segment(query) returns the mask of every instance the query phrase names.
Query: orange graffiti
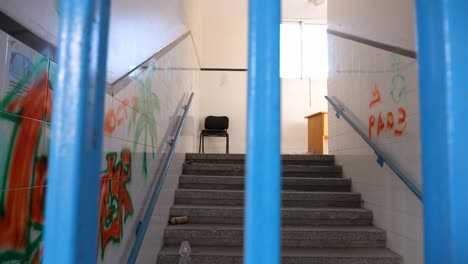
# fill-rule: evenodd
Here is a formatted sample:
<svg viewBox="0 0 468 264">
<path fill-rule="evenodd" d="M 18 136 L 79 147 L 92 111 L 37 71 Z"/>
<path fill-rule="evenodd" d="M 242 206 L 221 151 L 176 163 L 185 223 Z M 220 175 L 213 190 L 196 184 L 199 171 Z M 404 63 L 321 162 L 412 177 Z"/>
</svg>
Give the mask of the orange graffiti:
<svg viewBox="0 0 468 264">
<path fill-rule="evenodd" d="M 391 131 L 395 127 L 394 122 L 394 115 L 391 111 L 387 113 L 387 119 L 385 123 L 384 117 L 380 111 L 378 118 L 377 131 L 377 136 L 379 136 L 383 132 L 385 128 Z M 398 124 L 400 128 L 400 129 L 395 128 L 394 133 L 395 136 L 401 136 L 403 135 L 407 125 L 406 122 L 406 110 L 401 107 L 397 109 L 399 114 Z M 369 119 L 368 134 L 370 139 L 372 139 L 372 131 L 375 126 L 375 121 L 376 117 L 372 114 Z"/>
<path fill-rule="evenodd" d="M 372 91 L 372 95 L 373 99 L 369 104 L 369 108 L 371 108 L 378 103 L 381 102 L 381 97 L 379 89 L 376 83 Z"/>
<path fill-rule="evenodd" d="M 45 203 L 44 205 L 46 191 L 47 167 L 47 158 L 42 156 L 36 164 L 35 173 L 35 177 L 34 186 L 32 194 L 32 199 L 31 218 L 33 222 L 43 224 L 44 222 L 44 215 Z"/>
<path fill-rule="evenodd" d="M 368 134 L 370 139 L 372 139 L 372 129 L 375 124 L 375 116 L 373 115 L 371 115 L 369 119 Z"/>
<path fill-rule="evenodd" d="M 131 154 L 129 150 L 123 150 L 121 153 L 121 161 L 117 161 L 117 152 L 112 152 L 107 155 L 107 168 L 101 179 L 100 214 L 99 226 L 100 228 L 100 243 L 103 257 L 106 244 L 110 241 L 118 242 L 121 239 L 123 230 L 123 224 L 125 223 L 128 216 L 132 215 L 134 210 L 131 198 L 126 188 L 126 184 L 131 181 Z"/>
<path fill-rule="evenodd" d="M 394 131 L 395 136 L 402 136 L 404 132 L 406 129 L 406 111 L 404 108 L 400 107 L 399 109 L 398 107 L 398 113 L 400 114 L 400 118 L 398 119 L 398 123 L 402 128 Z"/>
<path fill-rule="evenodd" d="M 378 121 L 377 130 L 377 136 L 379 136 L 381 134 L 385 127 L 385 122 L 383 122 L 382 113 L 379 113 Z"/>
<path fill-rule="evenodd" d="M 30 219 L 29 203 L 30 201 L 30 187 L 34 170 L 36 174 L 35 184 L 45 185 L 47 170 L 47 163 L 40 160 L 36 163 L 36 150 L 41 134 L 41 121 L 45 114 L 46 118 L 50 118 L 50 112 L 44 109 L 51 109 L 52 101 L 50 93 L 48 91 L 48 75 L 44 72 L 40 77 L 31 87 L 28 93 L 14 100 L 6 106 L 7 111 L 20 114 L 29 118 L 20 118 L 15 136 L 8 171 L 6 177 L 8 183 L 7 188 L 7 194 L 5 200 L 5 210 L 6 214 L 0 219 L 0 249 L 13 249 L 17 251 L 25 251 L 28 244 L 28 226 Z M 38 199 L 33 201 L 31 221 L 43 223 L 43 206 L 45 194 L 45 190 L 39 188 L 33 191 L 33 199 Z M 44 102 L 48 102 L 46 108 Z"/>
<path fill-rule="evenodd" d="M 105 117 L 104 129 L 106 133 L 111 134 L 120 126 L 122 125 L 124 121 L 128 120 L 128 108 L 132 103 L 136 108 L 138 104 L 138 99 L 135 95 L 133 97 L 125 99 L 118 105 L 116 109 L 110 109 L 106 112 Z M 136 112 L 134 111 L 133 111 L 135 116 Z"/>
<path fill-rule="evenodd" d="M 387 128 L 389 129 L 393 129 L 394 125 L 394 116 L 392 112 L 388 112 L 387 115 Z"/>
</svg>

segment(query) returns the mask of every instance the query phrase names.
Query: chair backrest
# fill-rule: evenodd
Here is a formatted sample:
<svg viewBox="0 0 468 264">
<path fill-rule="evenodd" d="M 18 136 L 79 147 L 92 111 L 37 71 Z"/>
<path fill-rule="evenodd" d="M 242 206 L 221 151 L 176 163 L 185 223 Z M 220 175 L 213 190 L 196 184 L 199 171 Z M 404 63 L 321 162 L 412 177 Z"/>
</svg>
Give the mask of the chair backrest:
<svg viewBox="0 0 468 264">
<path fill-rule="evenodd" d="M 229 121 L 228 117 L 224 116 L 207 116 L 205 120 L 205 129 L 212 129 L 223 130 L 227 130 L 229 126 Z"/>
</svg>

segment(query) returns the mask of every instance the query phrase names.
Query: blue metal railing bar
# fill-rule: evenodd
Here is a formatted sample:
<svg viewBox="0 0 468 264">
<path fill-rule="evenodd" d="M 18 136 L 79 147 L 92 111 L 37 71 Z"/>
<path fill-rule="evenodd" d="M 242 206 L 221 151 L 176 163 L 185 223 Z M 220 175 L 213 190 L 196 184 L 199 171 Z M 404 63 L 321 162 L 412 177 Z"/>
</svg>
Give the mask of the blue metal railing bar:
<svg viewBox="0 0 468 264">
<path fill-rule="evenodd" d="M 281 0 L 249 0 L 249 33 L 248 88 L 247 144 L 246 167 L 244 258 L 244 264 L 255 264 L 260 263 L 279 264 L 281 259 L 281 180 L 280 131 L 280 95 L 279 58 L 281 7 Z"/>
<path fill-rule="evenodd" d="M 60 20 L 59 43 L 57 58 L 58 70 L 53 98 L 52 129 L 48 167 L 49 171 L 45 210 L 44 257 L 42 262 L 50 264 L 59 263 L 73 264 L 78 263 L 96 263 L 98 244 L 97 246 L 99 186 L 103 131 L 105 86 L 110 6 L 110 0 L 70 0 L 60 2 Z"/>
<path fill-rule="evenodd" d="M 149 204 L 142 221 L 138 227 L 136 231 L 136 237 L 127 262 L 128 264 L 132 264 L 136 262 L 138 255 L 140 249 L 142 244 L 157 201 L 160 193 L 171 162 L 180 136 L 189 110 L 195 93 L 192 92 L 187 103 L 184 108 L 184 112 L 182 117 L 177 128 L 175 136 L 173 140 L 167 157 L 165 161 L 160 175 L 156 184 L 155 189 L 151 197 Z"/>
<path fill-rule="evenodd" d="M 341 115 L 348 123 L 364 140 L 374 151 L 377 156 L 377 162 L 382 168 L 385 162 L 393 171 L 408 187 L 422 202 L 423 198 L 423 194 L 413 182 L 392 162 L 385 155 L 367 136 L 360 128 L 355 125 L 355 124 L 344 112 L 329 96 L 325 96 L 326 100 L 332 105 L 337 114 L 338 119 Z"/>
<path fill-rule="evenodd" d="M 467 153 L 468 141 L 468 123 L 465 119 L 468 115 L 468 105 L 466 101 L 468 97 L 468 61 L 467 57 L 468 37 L 467 31 L 468 19 L 466 12 L 468 8 L 468 0 L 436 0 L 430 1 L 416 0 L 416 13 L 420 111 L 422 156 L 423 187 L 425 196 L 424 211 L 424 239 L 423 243 L 425 250 L 424 260 L 426 264 L 453 264 L 468 263 L 468 212 L 467 208 L 468 188 L 468 157 Z"/>
</svg>

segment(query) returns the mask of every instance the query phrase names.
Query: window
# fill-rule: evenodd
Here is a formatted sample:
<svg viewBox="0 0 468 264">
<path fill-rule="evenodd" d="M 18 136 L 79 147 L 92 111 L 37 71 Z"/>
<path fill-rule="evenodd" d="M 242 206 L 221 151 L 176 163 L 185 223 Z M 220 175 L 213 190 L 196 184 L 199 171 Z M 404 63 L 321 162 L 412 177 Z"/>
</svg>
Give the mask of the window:
<svg viewBox="0 0 468 264">
<path fill-rule="evenodd" d="M 280 46 L 280 74 L 281 78 L 302 78 L 325 79 L 328 77 L 328 54 L 326 25 L 318 24 L 292 23 L 282 23 L 280 30 L 281 37 Z"/>
</svg>

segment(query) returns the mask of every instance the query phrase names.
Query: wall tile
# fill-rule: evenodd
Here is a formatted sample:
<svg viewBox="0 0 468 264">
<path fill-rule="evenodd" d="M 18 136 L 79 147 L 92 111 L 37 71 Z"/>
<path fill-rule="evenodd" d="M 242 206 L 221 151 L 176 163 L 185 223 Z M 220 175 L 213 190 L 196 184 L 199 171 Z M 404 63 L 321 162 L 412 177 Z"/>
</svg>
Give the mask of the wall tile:
<svg viewBox="0 0 468 264">
<path fill-rule="evenodd" d="M 7 51 L 7 71 L 3 85 L 4 89 L 3 104 L 3 111 L 9 112 L 40 120 L 44 118 L 46 100 L 48 92 L 48 60 L 30 48 L 13 38 L 9 36 Z"/>
<path fill-rule="evenodd" d="M 43 140 L 42 136 L 43 128 L 43 123 L 37 120 L 19 116 L 13 115 L 7 113 L 0 115 L 0 123 L 2 123 L 2 128 L 3 132 L 6 137 L 4 139 L 6 144 L 2 146 L 1 151 L 4 158 L 3 167 L 10 161 L 9 172 L 5 174 L 3 169 L 0 180 L 1 180 L 5 183 L 0 185 L 6 186 L 5 182 L 6 178 L 10 178 L 7 187 L 2 187 L 2 189 L 10 189 L 27 188 L 31 186 L 33 179 L 34 166 L 37 157 L 42 155 L 41 153 L 43 149 Z M 13 174 L 15 180 L 10 180 Z"/>
<path fill-rule="evenodd" d="M 4 95 L 6 91 L 6 85 L 5 76 L 7 75 L 8 71 L 6 56 L 7 55 L 8 35 L 2 31 L 0 29 L 0 112 L 4 109 L 3 105 L 3 101 Z"/>
<path fill-rule="evenodd" d="M 342 72 L 332 76 L 328 84 L 328 95 L 338 100 L 352 120 L 368 135 L 370 115 L 376 116 L 372 132 L 372 139 L 384 152 L 387 156 L 413 179 L 416 184 L 421 184 L 421 161 L 419 117 L 419 93 L 417 67 L 414 59 L 403 57 L 381 50 L 336 37 L 332 46 L 340 51 L 339 57 L 332 60 L 343 62 L 339 66 Z M 376 157 L 372 150 L 350 127 L 345 121 L 329 116 L 329 152 L 335 155 L 337 164 L 343 165 L 343 176 L 353 179 L 353 191 L 361 192 L 365 207 L 373 210 L 375 223 L 389 233 L 388 245 L 391 249 L 404 256 L 406 263 L 422 263 L 422 248 L 421 244 L 422 238 L 422 204 L 396 175 L 386 165 L 382 168 L 375 163 Z M 401 135 L 395 135 L 395 131 L 403 128 L 405 123 L 397 122 L 404 116 L 398 111 L 400 107 L 406 110 L 406 127 Z M 381 112 L 383 127 L 381 134 L 377 136 L 378 117 Z M 387 124 L 389 111 L 393 113 L 393 127 Z M 377 97 L 374 91 L 377 86 L 380 100 L 371 107 L 370 105 Z"/>
</svg>

